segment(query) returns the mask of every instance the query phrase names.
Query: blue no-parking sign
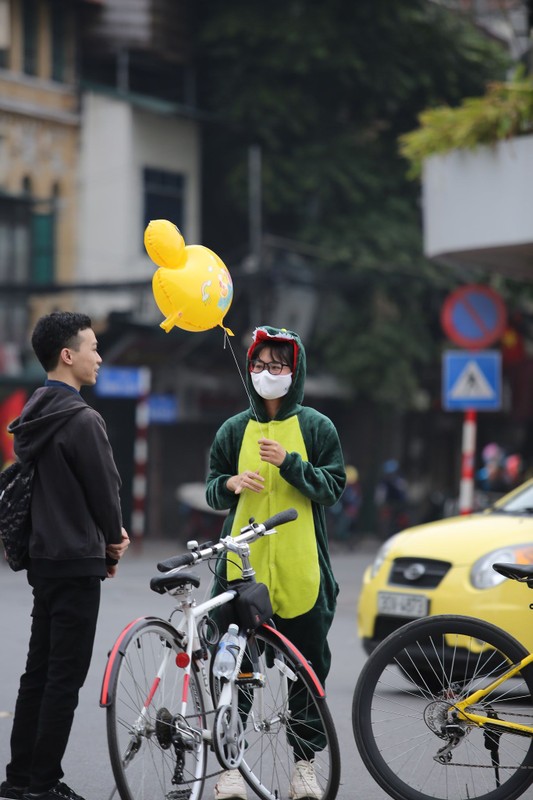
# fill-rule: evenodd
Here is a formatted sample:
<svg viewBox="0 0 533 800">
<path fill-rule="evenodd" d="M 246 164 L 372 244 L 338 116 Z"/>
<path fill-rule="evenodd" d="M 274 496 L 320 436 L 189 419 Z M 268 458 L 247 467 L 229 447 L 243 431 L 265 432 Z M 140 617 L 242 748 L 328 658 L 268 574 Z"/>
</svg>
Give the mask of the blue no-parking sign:
<svg viewBox="0 0 533 800">
<path fill-rule="evenodd" d="M 448 296 L 442 308 L 441 317 L 442 327 L 450 340 L 463 347 L 473 349 L 482 349 L 488 347 L 501 338 L 505 329 L 507 316 L 505 305 L 501 297 L 495 290 L 487 285 L 464 285 L 457 289 Z"/>
<path fill-rule="evenodd" d="M 501 407 L 501 355 L 499 351 L 486 350 L 473 352 L 457 351 L 448 351 L 444 353 L 443 364 L 442 395 L 443 407 L 448 410 L 498 411 Z"/>
</svg>

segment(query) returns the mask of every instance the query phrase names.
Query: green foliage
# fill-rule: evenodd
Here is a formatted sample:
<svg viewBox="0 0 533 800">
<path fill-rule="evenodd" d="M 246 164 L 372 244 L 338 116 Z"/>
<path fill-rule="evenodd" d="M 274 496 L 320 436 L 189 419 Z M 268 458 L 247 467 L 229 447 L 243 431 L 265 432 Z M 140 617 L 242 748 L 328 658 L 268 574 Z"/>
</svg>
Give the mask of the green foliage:
<svg viewBox="0 0 533 800">
<path fill-rule="evenodd" d="M 356 396 L 368 398 L 382 405 L 393 405 L 401 410 L 410 408 L 422 377 L 431 366 L 440 362 L 440 333 L 439 322 L 440 308 L 453 283 L 453 276 L 435 266 L 420 263 L 411 265 L 410 273 L 376 269 L 364 270 L 351 282 L 345 280 L 342 291 L 326 294 L 322 297 L 318 317 L 320 322 L 313 348 L 308 356 L 310 367 L 326 362 L 353 389 Z"/>
<path fill-rule="evenodd" d="M 482 97 L 465 99 L 458 107 L 442 106 L 422 111 L 419 115 L 419 128 L 401 136 L 399 140 L 401 153 L 411 164 L 409 175 L 416 178 L 421 174 L 423 161 L 431 155 L 446 153 L 456 149 L 473 149 L 481 145 L 489 145 L 511 137 L 527 134 L 533 132 L 533 79 L 517 73 L 512 80 L 505 82 L 493 82 L 488 85 L 486 92 Z"/>
<path fill-rule="evenodd" d="M 263 231 L 313 247 L 319 256 L 309 263 L 327 315 L 320 314 L 309 349 L 350 380 L 356 392 L 381 402 L 408 405 L 424 365 L 433 357 L 440 332 L 433 297 L 442 298 L 443 276 L 423 259 L 418 186 L 406 179 L 405 162 L 398 151 L 398 137 L 414 128 L 421 109 L 443 104 L 457 105 L 464 97 L 481 93 L 488 81 L 503 77 L 507 60 L 501 50 L 464 18 L 426 0 L 269 0 L 197 0 L 199 81 L 202 105 L 219 121 L 204 128 L 204 240 L 231 263 L 235 253 L 246 251 L 248 232 L 247 146 L 261 145 Z M 385 303 L 397 316 L 382 318 L 376 311 Z M 449 273 L 444 280 L 450 285 L 454 279 Z"/>
</svg>

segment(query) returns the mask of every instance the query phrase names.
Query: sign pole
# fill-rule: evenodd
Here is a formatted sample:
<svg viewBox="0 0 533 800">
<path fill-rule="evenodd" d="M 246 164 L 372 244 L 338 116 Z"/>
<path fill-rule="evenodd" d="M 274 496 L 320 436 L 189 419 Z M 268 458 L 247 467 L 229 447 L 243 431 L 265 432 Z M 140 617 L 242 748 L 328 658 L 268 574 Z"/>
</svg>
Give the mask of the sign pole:
<svg viewBox="0 0 533 800">
<path fill-rule="evenodd" d="M 470 409 L 465 411 L 463 426 L 461 477 L 459 496 L 459 514 L 464 515 L 472 513 L 474 502 L 474 479 L 477 415 L 475 410 Z"/>
<path fill-rule="evenodd" d="M 145 532 L 145 512 L 147 488 L 148 436 L 149 414 L 149 398 L 151 386 L 151 370 L 143 366 L 140 370 L 140 385 L 141 393 L 137 399 L 135 417 L 134 468 L 132 493 L 133 497 L 133 508 L 131 520 L 131 533 L 134 540 L 142 538 Z"/>
<path fill-rule="evenodd" d="M 474 475 L 476 432 L 476 411 L 501 410 L 501 352 L 482 350 L 499 340 L 505 331 L 507 320 L 506 306 L 501 296 L 489 286 L 472 284 L 458 288 L 447 297 L 441 311 L 441 325 L 448 338 L 463 348 L 469 348 L 476 353 L 455 354 L 445 353 L 443 381 L 443 407 L 447 410 L 461 410 L 465 411 L 463 428 L 461 476 L 459 496 L 459 514 L 471 514 L 474 504 Z"/>
</svg>

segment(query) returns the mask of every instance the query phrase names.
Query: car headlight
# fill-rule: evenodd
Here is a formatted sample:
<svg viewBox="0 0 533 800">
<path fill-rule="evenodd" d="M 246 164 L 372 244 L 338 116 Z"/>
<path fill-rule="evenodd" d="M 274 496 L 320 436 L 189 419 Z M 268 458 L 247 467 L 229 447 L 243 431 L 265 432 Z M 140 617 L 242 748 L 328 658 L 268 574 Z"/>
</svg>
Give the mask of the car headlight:
<svg viewBox="0 0 533 800">
<path fill-rule="evenodd" d="M 392 545 L 397 538 L 399 534 L 396 534 L 391 537 L 385 541 L 378 551 L 373 562 L 370 573 L 371 578 L 374 578 L 377 573 L 385 560 Z"/>
<path fill-rule="evenodd" d="M 472 567 L 470 575 L 470 579 L 473 586 L 478 589 L 487 589 L 496 586 L 503 582 L 506 578 L 492 569 L 492 564 L 499 562 L 519 564 L 533 564 L 533 544 L 529 542 L 522 544 L 512 545 L 492 551 L 476 561 Z"/>
</svg>

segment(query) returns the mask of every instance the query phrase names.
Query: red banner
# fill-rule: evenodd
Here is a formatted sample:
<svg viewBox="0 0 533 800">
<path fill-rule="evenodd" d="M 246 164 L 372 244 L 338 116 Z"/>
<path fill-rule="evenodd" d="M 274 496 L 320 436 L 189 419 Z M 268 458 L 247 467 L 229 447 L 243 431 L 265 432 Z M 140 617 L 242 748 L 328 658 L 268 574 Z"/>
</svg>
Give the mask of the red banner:
<svg viewBox="0 0 533 800">
<path fill-rule="evenodd" d="M 15 459 L 15 455 L 13 447 L 14 443 L 13 436 L 7 432 L 7 425 L 19 416 L 26 401 L 27 397 L 25 390 L 21 389 L 15 391 L 0 404 L 0 456 L 3 462 L 4 466 L 10 463 Z"/>
</svg>

